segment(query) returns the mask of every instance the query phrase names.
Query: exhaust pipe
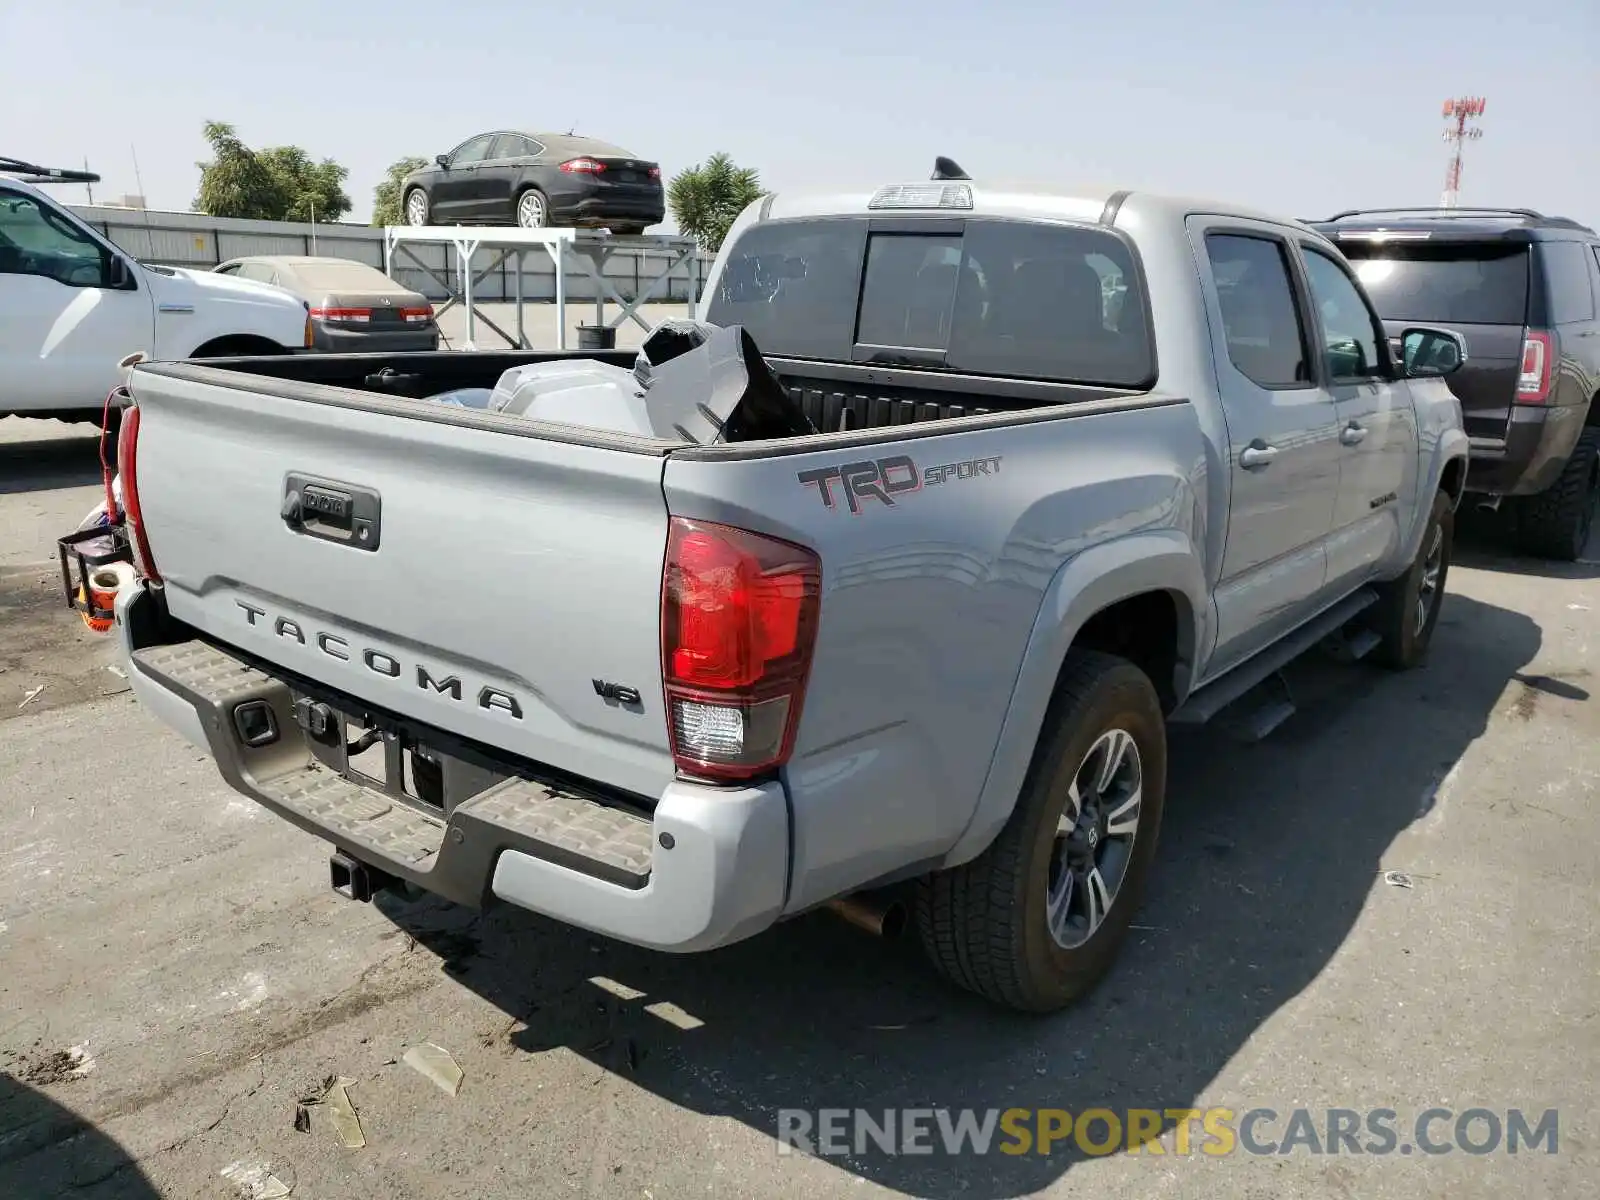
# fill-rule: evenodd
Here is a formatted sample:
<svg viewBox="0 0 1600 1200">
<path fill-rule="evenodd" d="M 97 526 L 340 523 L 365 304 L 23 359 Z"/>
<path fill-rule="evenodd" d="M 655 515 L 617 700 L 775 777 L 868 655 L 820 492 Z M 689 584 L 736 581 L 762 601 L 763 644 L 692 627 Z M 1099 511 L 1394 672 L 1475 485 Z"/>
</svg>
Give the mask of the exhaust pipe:
<svg viewBox="0 0 1600 1200">
<path fill-rule="evenodd" d="M 869 892 L 861 892 L 829 900 L 825 907 L 843 920 L 875 936 L 891 939 L 897 938 L 904 930 L 907 920 L 905 905 L 897 898 Z"/>
<path fill-rule="evenodd" d="M 1503 496 L 1496 494 L 1479 499 L 1475 506 L 1476 511 L 1483 513 L 1493 513 L 1499 510 Z"/>
</svg>

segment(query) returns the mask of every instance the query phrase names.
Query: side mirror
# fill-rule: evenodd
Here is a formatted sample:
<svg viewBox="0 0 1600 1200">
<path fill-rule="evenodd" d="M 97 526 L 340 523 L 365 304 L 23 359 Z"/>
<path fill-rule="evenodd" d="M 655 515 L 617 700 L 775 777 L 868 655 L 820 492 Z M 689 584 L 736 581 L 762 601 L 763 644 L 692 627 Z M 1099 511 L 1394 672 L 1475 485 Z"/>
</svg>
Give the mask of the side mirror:
<svg viewBox="0 0 1600 1200">
<path fill-rule="evenodd" d="M 119 255 L 111 254 L 109 261 L 107 275 L 108 287 L 114 290 L 131 290 L 136 286 L 134 280 L 133 273 L 127 261 Z"/>
<path fill-rule="evenodd" d="M 450 156 L 447 154 L 440 154 L 435 157 L 435 162 L 440 168 L 448 170 L 450 166 Z"/>
<path fill-rule="evenodd" d="M 1410 378 L 1430 378 L 1447 376 L 1460 368 L 1468 360 L 1465 342 L 1460 334 L 1441 329 L 1425 327 L 1413 327 L 1404 330 L 1401 337 L 1402 365 L 1404 374 Z"/>
</svg>

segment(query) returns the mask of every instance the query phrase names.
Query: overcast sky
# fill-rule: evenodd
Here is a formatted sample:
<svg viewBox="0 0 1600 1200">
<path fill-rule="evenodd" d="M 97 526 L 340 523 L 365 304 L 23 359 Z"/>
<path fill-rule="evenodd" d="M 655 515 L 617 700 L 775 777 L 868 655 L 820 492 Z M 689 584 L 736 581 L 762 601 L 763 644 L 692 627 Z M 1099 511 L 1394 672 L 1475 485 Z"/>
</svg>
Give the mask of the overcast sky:
<svg viewBox="0 0 1600 1200">
<path fill-rule="evenodd" d="M 1447 162 L 1439 108 L 1448 95 L 1486 95 L 1483 139 L 1468 146 L 1461 202 L 1534 207 L 1600 223 L 1600 0 L 1404 0 L 1309 4 L 1304 0 L 1248 0 L 1212 5 L 1161 0 L 953 3 L 948 0 L 703 0 L 695 5 L 542 4 L 501 0 L 273 0 L 76 0 L 53 4 L 8 4 L 0 153 L 102 173 L 101 197 L 142 190 L 153 208 L 188 209 L 196 193 L 203 119 L 230 121 L 249 145 L 294 144 L 347 165 L 355 219 L 365 220 L 386 164 L 408 154 L 433 156 L 488 128 L 578 129 L 659 161 L 669 173 L 724 149 L 776 190 L 858 188 L 927 175 L 936 154 L 952 155 L 978 179 L 1141 187 L 1216 196 L 1303 218 L 1355 206 L 1437 203 Z M 81 188 L 61 188 L 62 199 L 82 203 Z"/>
</svg>

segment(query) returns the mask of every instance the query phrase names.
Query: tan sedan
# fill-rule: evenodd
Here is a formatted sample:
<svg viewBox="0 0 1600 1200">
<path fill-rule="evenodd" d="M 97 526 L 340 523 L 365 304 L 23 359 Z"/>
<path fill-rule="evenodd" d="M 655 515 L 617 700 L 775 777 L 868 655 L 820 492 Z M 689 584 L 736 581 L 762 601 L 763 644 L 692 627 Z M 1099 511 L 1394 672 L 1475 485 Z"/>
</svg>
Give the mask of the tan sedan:
<svg viewBox="0 0 1600 1200">
<path fill-rule="evenodd" d="M 429 351 L 438 349 L 439 335 L 431 304 L 423 295 L 401 286 L 374 267 L 349 259 L 306 256 L 246 256 L 223 262 L 214 271 L 270 284 L 287 290 L 310 305 L 314 350 L 326 352 L 370 352 Z"/>
</svg>

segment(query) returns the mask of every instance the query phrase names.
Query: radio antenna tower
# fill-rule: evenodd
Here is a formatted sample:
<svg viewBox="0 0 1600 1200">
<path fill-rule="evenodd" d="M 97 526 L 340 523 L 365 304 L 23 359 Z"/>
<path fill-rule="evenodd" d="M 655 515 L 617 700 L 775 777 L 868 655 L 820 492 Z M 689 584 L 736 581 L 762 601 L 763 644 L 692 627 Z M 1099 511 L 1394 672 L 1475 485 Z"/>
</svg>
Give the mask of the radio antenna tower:
<svg viewBox="0 0 1600 1200">
<path fill-rule="evenodd" d="M 1442 209 L 1454 209 L 1458 204 L 1462 167 L 1463 145 L 1465 141 L 1481 139 L 1482 131 L 1474 122 L 1485 113 L 1486 100 L 1481 97 L 1465 97 L 1445 100 L 1442 113 L 1447 123 L 1442 138 L 1453 146 L 1440 205 Z"/>
</svg>

